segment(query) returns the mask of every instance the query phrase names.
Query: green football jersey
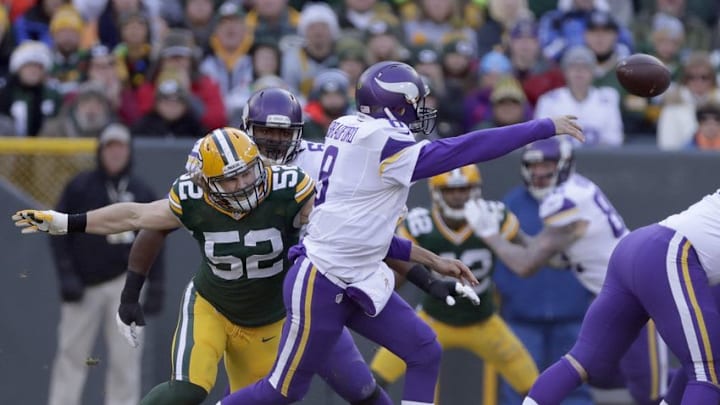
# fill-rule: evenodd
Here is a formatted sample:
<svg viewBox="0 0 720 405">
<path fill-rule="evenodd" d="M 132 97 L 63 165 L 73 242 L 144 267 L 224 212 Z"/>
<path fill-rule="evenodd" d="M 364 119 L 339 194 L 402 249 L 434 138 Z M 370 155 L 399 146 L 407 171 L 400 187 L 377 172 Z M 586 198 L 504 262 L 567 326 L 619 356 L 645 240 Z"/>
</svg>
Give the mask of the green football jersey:
<svg viewBox="0 0 720 405">
<path fill-rule="evenodd" d="M 456 305 L 451 307 L 444 302 L 427 295 L 422 302 L 422 307 L 431 317 L 451 325 L 467 325 L 485 320 L 495 312 L 495 307 L 492 294 L 493 290 L 492 275 L 496 258 L 493 252 L 481 239 L 477 237 L 467 225 L 457 230 L 452 230 L 446 225 L 437 209 L 430 210 L 423 208 L 415 208 L 409 212 L 406 218 L 398 229 L 398 234 L 413 241 L 418 245 L 423 247 L 442 257 L 461 260 L 472 272 L 481 283 L 474 288 L 481 300 L 480 306 L 475 306 L 468 300 L 463 298 L 457 299 Z M 516 236 L 519 228 L 519 222 L 513 213 L 505 209 L 501 222 L 501 234 L 510 241 Z"/>
<path fill-rule="evenodd" d="M 303 205 L 313 196 L 314 181 L 299 168 L 287 166 L 272 166 L 267 169 L 268 179 L 266 185 L 269 191 L 264 200 L 251 212 L 237 219 L 230 213 L 221 210 L 210 203 L 202 190 L 185 174 L 175 181 L 169 194 L 170 208 L 198 242 L 202 256 L 200 267 L 193 280 L 198 293 L 206 299 L 222 314 L 235 324 L 248 327 L 265 325 L 282 319 L 285 315 L 282 290 L 284 277 L 291 264 L 287 258 L 287 250 L 299 241 L 299 224 L 294 222 Z"/>
</svg>

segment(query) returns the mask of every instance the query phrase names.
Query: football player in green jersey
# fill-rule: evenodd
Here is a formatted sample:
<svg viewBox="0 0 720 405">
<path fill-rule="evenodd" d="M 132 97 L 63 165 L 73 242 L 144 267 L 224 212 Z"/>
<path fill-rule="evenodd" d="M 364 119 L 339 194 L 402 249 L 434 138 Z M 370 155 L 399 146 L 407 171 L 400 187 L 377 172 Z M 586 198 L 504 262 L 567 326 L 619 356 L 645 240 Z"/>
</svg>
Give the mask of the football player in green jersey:
<svg viewBox="0 0 720 405">
<path fill-rule="evenodd" d="M 496 368 L 519 394 L 527 393 L 538 375 L 537 367 L 526 349 L 501 318 L 497 315 L 492 295 L 493 286 L 491 276 L 496 258 L 494 254 L 468 225 L 463 208 L 467 200 L 480 198 L 481 175 L 476 166 L 470 165 L 430 178 L 429 184 L 433 202 L 431 210 L 420 208 L 412 209 L 398 228 L 398 234 L 443 257 L 457 258 L 467 265 L 480 282 L 474 289 L 480 297 L 480 306 L 473 305 L 470 301 L 460 298 L 455 306 L 448 306 L 436 299 L 425 296 L 419 314 L 434 330 L 443 349 L 462 348 L 472 352 L 487 364 Z M 402 360 L 383 348 L 376 355 L 371 365 L 373 371 L 383 384 L 393 383 L 404 373 L 405 365 Z M 520 224 L 514 214 L 507 209 L 503 209 L 497 219 L 503 236 L 509 240 L 516 239 Z"/>
<path fill-rule="evenodd" d="M 199 271 L 185 290 L 173 346 L 173 369 L 171 381 L 158 385 L 143 399 L 142 404 L 200 404 L 215 383 L 218 362 L 224 357 L 232 390 L 248 385 L 269 372 L 275 358 L 285 313 L 282 285 L 288 264 L 287 249 L 297 242 L 300 227 L 306 220 L 312 205 L 315 182 L 299 168 L 288 166 L 267 166 L 262 162 L 256 146 L 244 132 L 231 128 L 222 128 L 209 133 L 199 144 L 200 171 L 194 176 L 186 174 L 176 179 L 166 199 L 146 204 L 117 204 L 87 213 L 70 215 L 49 211 L 21 211 L 14 217 L 24 232 L 43 231 L 53 234 L 75 232 L 105 234 L 134 229 L 174 229 L 184 224 L 202 248 L 203 260 Z M 321 375 L 338 393 L 353 404 L 389 404 L 387 394 L 377 387 L 348 332 L 344 330 L 344 337 L 333 349 L 333 361 Z M 434 255 L 413 249 L 413 259 L 441 271 L 457 274 L 468 270 L 457 261 L 443 260 Z M 120 329 L 131 343 L 138 344 L 137 325 L 126 326 L 119 321 Z M 142 276 L 128 271 L 129 284 L 142 283 Z"/>
</svg>

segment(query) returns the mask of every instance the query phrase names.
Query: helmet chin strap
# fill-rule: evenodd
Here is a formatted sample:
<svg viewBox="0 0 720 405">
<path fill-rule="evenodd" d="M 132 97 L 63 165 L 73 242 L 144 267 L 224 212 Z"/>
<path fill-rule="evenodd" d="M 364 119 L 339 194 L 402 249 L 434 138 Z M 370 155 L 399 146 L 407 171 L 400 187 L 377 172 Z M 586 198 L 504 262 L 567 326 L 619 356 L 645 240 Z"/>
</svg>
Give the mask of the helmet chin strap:
<svg viewBox="0 0 720 405">
<path fill-rule="evenodd" d="M 551 193 L 554 187 L 546 187 L 540 188 L 532 186 L 528 186 L 528 190 L 530 193 L 536 200 L 541 201 Z"/>
</svg>

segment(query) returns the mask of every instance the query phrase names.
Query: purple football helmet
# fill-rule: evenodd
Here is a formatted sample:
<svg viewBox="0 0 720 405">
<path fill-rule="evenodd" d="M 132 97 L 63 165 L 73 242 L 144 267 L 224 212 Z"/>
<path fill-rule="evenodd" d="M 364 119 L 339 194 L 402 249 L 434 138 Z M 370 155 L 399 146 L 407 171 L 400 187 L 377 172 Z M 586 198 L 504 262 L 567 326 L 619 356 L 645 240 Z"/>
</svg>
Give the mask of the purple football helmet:
<svg viewBox="0 0 720 405">
<path fill-rule="evenodd" d="M 521 174 L 529 192 L 538 200 L 542 200 L 545 197 L 556 187 L 566 181 L 574 170 L 574 159 L 572 143 L 564 139 L 554 137 L 547 139 L 536 141 L 526 146 L 523 151 L 522 156 Z M 544 162 L 555 162 L 556 166 L 553 171 L 540 175 L 534 174 L 530 165 Z M 544 183 L 544 186 L 537 186 L 536 181 Z"/>
<path fill-rule="evenodd" d="M 255 141 L 264 160 L 271 164 L 285 164 L 294 160 L 300 150 L 303 126 L 303 117 L 302 106 L 296 97 L 290 92 L 281 88 L 272 87 L 260 90 L 251 95 L 244 109 L 243 116 L 243 124 L 248 135 Z"/>
<path fill-rule="evenodd" d="M 376 118 L 387 118 L 400 121 L 406 124 L 413 133 L 430 134 L 434 128 L 437 111 L 431 108 L 425 107 L 425 98 L 431 92 L 418 73 L 410 66 L 404 63 L 392 61 L 385 61 L 374 64 L 364 71 L 358 80 L 355 96 L 357 108 L 360 112 Z"/>
</svg>

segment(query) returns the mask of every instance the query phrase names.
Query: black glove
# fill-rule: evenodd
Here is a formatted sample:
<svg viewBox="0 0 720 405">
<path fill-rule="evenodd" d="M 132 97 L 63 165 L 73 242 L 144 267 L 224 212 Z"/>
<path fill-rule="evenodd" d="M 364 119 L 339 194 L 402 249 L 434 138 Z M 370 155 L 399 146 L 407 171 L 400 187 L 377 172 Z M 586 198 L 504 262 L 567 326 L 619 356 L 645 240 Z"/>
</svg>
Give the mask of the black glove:
<svg viewBox="0 0 720 405">
<path fill-rule="evenodd" d="M 406 279 L 433 297 L 445 302 L 447 297 L 454 293 L 455 289 L 455 281 L 443 281 L 435 278 L 428 269 L 421 265 L 415 265 L 410 269 L 406 275 Z"/>
<path fill-rule="evenodd" d="M 83 297 L 85 288 L 84 284 L 80 278 L 76 275 L 65 275 L 67 274 L 61 276 L 60 281 L 61 297 L 63 302 L 73 303 L 81 301 Z"/>
<path fill-rule="evenodd" d="M 121 321 L 127 325 L 129 325 L 133 322 L 140 326 L 144 326 L 145 322 L 143 310 L 139 302 L 140 291 L 145 280 L 145 276 L 132 271 L 127 271 L 127 276 L 125 285 L 121 294 L 120 304 L 118 310 L 118 315 Z"/>
<path fill-rule="evenodd" d="M 164 300 L 164 289 L 160 283 L 156 283 L 150 282 L 148 285 L 148 290 L 145 296 L 142 308 L 145 314 L 150 315 L 155 315 L 161 312 L 163 308 Z"/>
</svg>

